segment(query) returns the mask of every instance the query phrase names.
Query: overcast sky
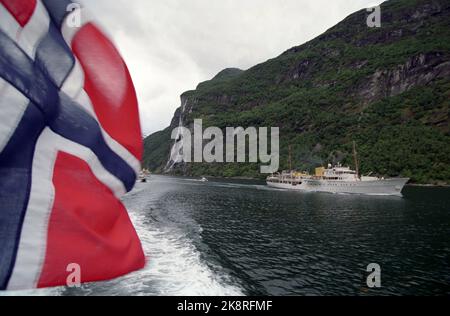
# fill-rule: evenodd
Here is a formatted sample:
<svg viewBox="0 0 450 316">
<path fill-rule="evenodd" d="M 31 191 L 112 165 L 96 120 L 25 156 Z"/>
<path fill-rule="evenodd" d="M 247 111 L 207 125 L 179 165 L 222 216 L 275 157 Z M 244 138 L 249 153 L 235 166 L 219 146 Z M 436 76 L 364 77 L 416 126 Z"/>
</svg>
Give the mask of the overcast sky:
<svg viewBox="0 0 450 316">
<path fill-rule="evenodd" d="M 179 96 L 185 91 L 195 89 L 198 83 L 210 79 L 224 68 L 233 67 L 247 69 L 254 65 L 275 57 L 291 47 L 299 45 L 319 35 L 355 11 L 380 4 L 383 0 L 84 0 L 83 2 L 113 39 L 129 67 L 138 95 L 143 133 L 147 135 L 167 127 L 175 110 L 180 106 Z"/>
</svg>

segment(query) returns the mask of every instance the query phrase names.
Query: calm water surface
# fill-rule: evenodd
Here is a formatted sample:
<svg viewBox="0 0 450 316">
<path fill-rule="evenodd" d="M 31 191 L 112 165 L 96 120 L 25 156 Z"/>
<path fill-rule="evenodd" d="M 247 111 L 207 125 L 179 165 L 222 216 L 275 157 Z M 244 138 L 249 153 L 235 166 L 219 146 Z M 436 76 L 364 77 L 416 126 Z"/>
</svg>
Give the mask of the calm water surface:
<svg viewBox="0 0 450 316">
<path fill-rule="evenodd" d="M 450 189 L 409 187 L 405 189 L 403 198 L 393 197 L 378 197 L 291 192 L 271 189 L 257 182 L 245 181 L 213 180 L 205 184 L 194 179 L 153 176 L 148 183 L 140 183 L 124 200 L 143 243 L 149 262 L 145 269 L 114 281 L 85 285 L 79 289 L 63 289 L 38 291 L 31 294 L 80 295 L 382 295 L 450 295 Z M 369 263 L 378 263 L 382 269 L 382 288 L 369 290 L 366 285 L 366 268 Z"/>
</svg>

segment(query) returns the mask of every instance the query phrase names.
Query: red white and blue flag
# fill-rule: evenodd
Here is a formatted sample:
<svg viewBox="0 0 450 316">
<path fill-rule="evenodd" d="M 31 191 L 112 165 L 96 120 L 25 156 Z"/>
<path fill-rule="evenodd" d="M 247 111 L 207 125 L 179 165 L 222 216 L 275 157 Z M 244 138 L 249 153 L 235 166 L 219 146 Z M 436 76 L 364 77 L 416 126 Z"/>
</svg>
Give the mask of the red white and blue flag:
<svg viewBox="0 0 450 316">
<path fill-rule="evenodd" d="M 136 95 L 127 67 L 112 43 L 100 30 L 81 7 L 74 6 L 67 0 L 0 0 L 0 289 L 26 289 L 65 285 L 69 266 L 75 264 L 81 268 L 81 282 L 87 282 L 111 279 L 144 267 L 145 260 L 141 244 L 120 197 L 133 188 L 139 171 L 142 152 L 142 141 Z M 80 17 L 78 26 L 68 23 L 75 15 Z"/>
</svg>

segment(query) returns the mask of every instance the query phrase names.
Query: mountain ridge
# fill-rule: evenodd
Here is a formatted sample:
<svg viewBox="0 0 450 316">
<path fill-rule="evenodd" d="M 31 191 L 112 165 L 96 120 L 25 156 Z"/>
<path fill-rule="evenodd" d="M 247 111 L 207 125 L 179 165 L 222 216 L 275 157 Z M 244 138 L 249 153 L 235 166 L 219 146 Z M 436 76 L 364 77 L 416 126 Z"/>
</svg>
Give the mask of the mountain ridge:
<svg viewBox="0 0 450 316">
<path fill-rule="evenodd" d="M 368 13 L 364 10 L 354 13 L 318 37 L 304 44 L 289 49 L 280 55 L 245 71 L 225 69 L 212 79 L 199 84 L 195 90 L 181 94 L 181 107 L 177 109 L 169 127 L 146 138 L 143 165 L 155 172 L 163 172 L 169 156 L 171 144 L 170 134 L 181 122 L 192 129 L 193 119 L 202 118 L 205 126 L 217 126 L 223 128 L 230 126 L 279 126 L 281 137 L 281 168 L 287 168 L 288 147 L 292 143 L 295 164 L 300 169 L 310 169 L 327 162 L 351 164 L 351 145 L 353 140 L 357 141 L 362 161 L 362 171 L 382 175 L 411 177 L 415 183 L 450 183 L 450 140 L 448 120 L 450 88 L 450 1 L 392 0 L 382 4 L 382 28 L 370 29 L 365 24 Z M 194 175 L 262 177 L 258 172 L 259 166 L 250 164 L 183 164 L 171 171 L 177 174 Z"/>
</svg>

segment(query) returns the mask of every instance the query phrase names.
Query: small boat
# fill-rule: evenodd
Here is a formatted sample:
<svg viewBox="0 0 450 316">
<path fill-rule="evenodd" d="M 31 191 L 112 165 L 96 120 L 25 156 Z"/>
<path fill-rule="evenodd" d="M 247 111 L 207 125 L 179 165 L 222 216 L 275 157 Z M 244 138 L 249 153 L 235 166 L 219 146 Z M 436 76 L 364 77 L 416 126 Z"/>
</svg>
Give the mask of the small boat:
<svg viewBox="0 0 450 316">
<path fill-rule="evenodd" d="M 141 171 L 138 176 L 138 181 L 144 183 L 146 183 L 148 179 L 150 176 L 150 171 L 146 169 L 145 169 L 141 170 Z"/>
<path fill-rule="evenodd" d="M 208 180 L 204 177 L 203 177 L 199 180 L 202 182 L 208 182 Z"/>
</svg>

